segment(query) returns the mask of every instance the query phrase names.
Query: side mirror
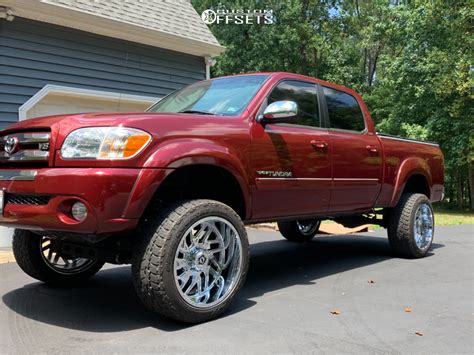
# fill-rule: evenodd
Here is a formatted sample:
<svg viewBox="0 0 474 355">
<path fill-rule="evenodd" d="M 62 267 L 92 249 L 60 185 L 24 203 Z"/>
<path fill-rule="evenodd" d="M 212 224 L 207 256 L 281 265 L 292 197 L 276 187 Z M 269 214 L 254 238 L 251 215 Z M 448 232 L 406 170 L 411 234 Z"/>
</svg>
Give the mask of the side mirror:
<svg viewBox="0 0 474 355">
<path fill-rule="evenodd" d="M 298 106 L 296 102 L 292 101 L 276 101 L 267 106 L 264 111 L 263 115 L 260 115 L 257 120 L 258 122 L 263 124 L 268 123 L 282 123 L 295 121 L 297 119 L 298 111 Z"/>
</svg>

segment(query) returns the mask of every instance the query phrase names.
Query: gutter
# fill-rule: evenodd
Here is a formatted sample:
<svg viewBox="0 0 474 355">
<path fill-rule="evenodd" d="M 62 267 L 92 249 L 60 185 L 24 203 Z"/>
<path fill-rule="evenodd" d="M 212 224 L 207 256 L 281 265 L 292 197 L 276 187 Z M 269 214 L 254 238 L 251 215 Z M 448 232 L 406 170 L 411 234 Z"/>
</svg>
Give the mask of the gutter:
<svg viewBox="0 0 474 355">
<path fill-rule="evenodd" d="M 13 21 L 15 17 L 14 18 L 13 12 L 10 7 L 0 6 L 0 19 L 5 19 L 8 21 Z"/>
</svg>

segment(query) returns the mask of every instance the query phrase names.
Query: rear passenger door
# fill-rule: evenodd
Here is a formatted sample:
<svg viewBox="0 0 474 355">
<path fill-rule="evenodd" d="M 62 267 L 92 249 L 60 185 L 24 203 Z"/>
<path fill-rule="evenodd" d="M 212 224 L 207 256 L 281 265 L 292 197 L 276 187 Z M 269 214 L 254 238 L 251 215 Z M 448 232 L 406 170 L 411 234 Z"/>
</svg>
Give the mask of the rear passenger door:
<svg viewBox="0 0 474 355">
<path fill-rule="evenodd" d="M 333 212 L 339 212 L 370 209 L 374 204 L 380 190 L 382 169 L 381 149 L 379 141 L 373 133 L 368 131 L 362 111 L 356 98 L 350 94 L 333 88 L 322 86 L 322 92 L 324 96 L 329 130 L 331 154 L 333 170 L 333 190 L 331 196 L 329 210 Z"/>
<path fill-rule="evenodd" d="M 272 89 L 260 110 L 262 113 L 266 106 L 276 101 L 289 100 L 297 103 L 299 112 L 297 121 L 291 123 L 269 123 L 265 125 L 254 122 L 252 134 L 252 168 L 254 175 L 256 190 L 253 194 L 253 219 L 259 219 L 283 216 L 287 217 L 308 215 L 328 212 L 331 184 L 331 173 L 330 158 L 328 148 L 328 130 L 322 127 L 321 113 L 318 102 L 317 85 L 311 82 L 289 79 L 280 82 Z"/>
</svg>

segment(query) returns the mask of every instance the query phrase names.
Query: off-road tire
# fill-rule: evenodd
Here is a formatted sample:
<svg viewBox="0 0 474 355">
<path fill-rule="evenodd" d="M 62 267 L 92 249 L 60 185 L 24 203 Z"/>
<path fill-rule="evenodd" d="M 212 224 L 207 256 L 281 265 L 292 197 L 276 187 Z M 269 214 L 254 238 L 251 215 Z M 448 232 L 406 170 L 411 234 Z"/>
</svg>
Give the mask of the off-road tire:
<svg viewBox="0 0 474 355">
<path fill-rule="evenodd" d="M 315 221 L 315 223 L 318 223 L 317 227 L 309 233 L 302 233 L 299 228 L 297 221 L 280 221 L 277 223 L 280 232 L 283 237 L 289 241 L 297 243 L 303 243 L 308 242 L 314 238 L 318 231 L 320 225 L 320 221 Z"/>
<path fill-rule="evenodd" d="M 207 321 L 219 316 L 227 309 L 242 286 L 245 280 L 248 268 L 249 252 L 246 230 L 240 218 L 234 210 L 225 204 L 213 200 L 199 199 L 176 202 L 164 208 L 159 203 L 151 206 L 139 228 L 141 242 L 135 248 L 132 260 L 132 277 L 136 293 L 146 307 L 150 310 L 175 320 L 188 323 L 198 323 Z M 242 252 L 242 266 L 240 277 L 236 282 L 235 288 L 223 302 L 211 308 L 202 309 L 194 307 L 186 302 L 180 294 L 174 279 L 174 260 L 179 243 L 184 234 L 196 221 L 209 216 L 215 216 L 225 219 L 233 225 L 240 237 Z"/>
<path fill-rule="evenodd" d="M 71 274 L 65 274 L 57 272 L 50 267 L 41 255 L 41 236 L 30 231 L 26 230 L 15 229 L 13 236 L 13 242 L 12 244 L 14 256 L 19 267 L 28 275 L 38 280 L 54 286 L 63 287 L 69 287 L 79 285 L 97 273 L 105 263 L 101 261 L 95 261 L 86 269 L 77 273 Z"/>
<path fill-rule="evenodd" d="M 415 241 L 414 224 L 415 218 L 415 214 L 420 204 L 425 203 L 430 207 L 432 214 L 433 210 L 430 201 L 424 194 L 414 193 L 404 193 L 401 197 L 397 205 L 390 213 L 388 219 L 388 225 L 387 232 L 390 245 L 394 253 L 398 256 L 406 258 L 420 258 L 426 256 L 430 249 L 431 245 L 423 251 L 417 245 Z M 433 220 L 433 234 L 434 232 L 434 218 Z"/>
</svg>

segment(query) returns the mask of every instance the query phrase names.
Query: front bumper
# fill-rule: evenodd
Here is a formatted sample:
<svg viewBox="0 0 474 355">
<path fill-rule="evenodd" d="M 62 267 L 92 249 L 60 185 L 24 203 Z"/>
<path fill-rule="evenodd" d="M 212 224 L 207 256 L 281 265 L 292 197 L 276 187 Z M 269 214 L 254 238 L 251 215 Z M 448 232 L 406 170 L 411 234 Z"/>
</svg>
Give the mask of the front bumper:
<svg viewBox="0 0 474 355">
<path fill-rule="evenodd" d="M 139 219 L 156 189 L 167 174 L 168 169 L 100 168 L 43 168 L 39 169 L 0 169 L 0 189 L 4 190 L 6 203 L 0 216 L 0 225 L 22 229 L 69 232 L 88 234 L 112 234 L 133 230 L 137 226 Z M 48 202 L 42 205 L 9 203 L 8 194 L 15 196 L 50 196 Z M 75 221 L 70 214 L 70 207 L 74 201 L 81 201 L 88 207 L 88 217 L 82 222 Z"/>
</svg>

